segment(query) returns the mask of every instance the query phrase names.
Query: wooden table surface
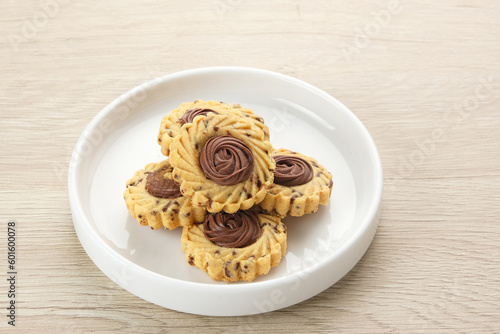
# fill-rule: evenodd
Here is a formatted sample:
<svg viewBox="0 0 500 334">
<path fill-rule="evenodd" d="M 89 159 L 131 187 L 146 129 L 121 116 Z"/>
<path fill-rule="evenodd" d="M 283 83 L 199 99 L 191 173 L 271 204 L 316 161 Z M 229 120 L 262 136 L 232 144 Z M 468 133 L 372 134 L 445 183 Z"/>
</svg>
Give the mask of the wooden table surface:
<svg viewBox="0 0 500 334">
<path fill-rule="evenodd" d="M 0 4 L 0 84 L 1 140 L 0 247 L 2 262 L 0 266 L 0 332 L 30 333 L 130 333 L 259 332 L 471 333 L 500 333 L 500 2 L 492 0 L 397 1 L 214 0 L 204 1 L 103 1 L 87 2 L 67 0 L 21 1 L 4 0 Z M 267 314 L 241 317 L 204 317 L 172 311 L 147 302 L 120 288 L 96 267 L 81 246 L 73 226 L 67 192 L 67 170 L 73 146 L 87 123 L 105 106 L 122 93 L 153 78 L 186 69 L 223 65 L 255 67 L 291 75 L 321 88 L 347 105 L 367 127 L 379 148 L 385 175 L 381 220 L 374 241 L 360 262 L 338 283 L 313 298 L 293 306 Z M 8 325 L 8 221 L 16 221 L 16 327 Z"/>
</svg>

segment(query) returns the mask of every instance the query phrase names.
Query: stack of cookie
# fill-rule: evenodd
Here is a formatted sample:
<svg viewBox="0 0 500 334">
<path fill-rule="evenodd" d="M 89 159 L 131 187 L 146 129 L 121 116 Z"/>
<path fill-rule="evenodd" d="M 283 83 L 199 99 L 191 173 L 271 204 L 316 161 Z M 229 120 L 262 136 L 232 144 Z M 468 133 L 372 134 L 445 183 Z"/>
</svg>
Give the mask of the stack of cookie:
<svg viewBox="0 0 500 334">
<path fill-rule="evenodd" d="M 286 250 L 286 225 L 281 221 L 286 215 L 299 216 L 315 212 L 319 205 L 328 205 L 333 183 L 331 174 L 314 159 L 298 153 L 283 149 L 274 150 L 269 140 L 269 130 L 262 118 L 237 104 L 228 104 L 220 102 L 197 100 L 191 103 L 184 103 L 164 117 L 161 122 L 158 140 L 162 153 L 169 158 L 157 163 L 148 164 L 127 181 L 124 196 L 130 215 L 142 225 L 147 225 L 154 229 L 162 227 L 172 229 L 182 226 L 181 244 L 188 263 L 205 271 L 212 279 L 229 282 L 242 280 L 251 281 L 260 275 L 267 274 L 271 267 L 278 265 Z"/>
</svg>

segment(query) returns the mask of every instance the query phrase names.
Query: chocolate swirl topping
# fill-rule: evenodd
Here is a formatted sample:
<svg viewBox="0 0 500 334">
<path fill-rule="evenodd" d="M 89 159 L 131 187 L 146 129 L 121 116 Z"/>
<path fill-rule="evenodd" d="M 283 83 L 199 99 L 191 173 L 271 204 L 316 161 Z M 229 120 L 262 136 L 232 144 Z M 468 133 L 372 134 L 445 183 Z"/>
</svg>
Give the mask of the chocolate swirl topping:
<svg viewBox="0 0 500 334">
<path fill-rule="evenodd" d="M 252 244 L 261 236 L 262 232 L 257 215 L 257 214 L 251 211 L 239 211 L 233 214 L 229 214 L 224 212 L 220 212 L 215 214 L 209 214 L 205 219 L 203 224 L 205 237 L 210 241 L 221 247 L 236 248 L 240 248 L 248 246 Z"/>
<path fill-rule="evenodd" d="M 145 188 L 147 192 L 156 197 L 161 198 L 165 198 L 169 199 L 176 198 L 182 196 L 179 186 L 174 180 L 165 178 L 164 175 L 168 168 L 169 167 L 163 167 L 151 173 L 147 172 L 146 184 Z"/>
<path fill-rule="evenodd" d="M 219 136 L 210 138 L 203 147 L 199 160 L 201 169 L 207 178 L 220 185 L 228 186 L 236 184 L 247 179 L 252 173 L 254 165 L 254 158 L 252 153 L 243 141 L 230 136 Z"/>
<path fill-rule="evenodd" d="M 219 114 L 215 111 L 210 109 L 204 108 L 195 108 L 193 109 L 189 109 L 187 110 L 179 121 L 182 124 L 188 123 L 192 123 L 195 117 L 201 115 L 206 116 L 208 112 L 211 112 L 215 114 Z"/>
<path fill-rule="evenodd" d="M 276 168 L 274 172 L 274 183 L 285 186 L 295 186 L 304 184 L 310 181 L 313 177 L 313 171 L 312 167 L 309 162 L 301 158 L 296 156 L 282 155 L 278 155 L 273 157 L 276 163 Z"/>
</svg>

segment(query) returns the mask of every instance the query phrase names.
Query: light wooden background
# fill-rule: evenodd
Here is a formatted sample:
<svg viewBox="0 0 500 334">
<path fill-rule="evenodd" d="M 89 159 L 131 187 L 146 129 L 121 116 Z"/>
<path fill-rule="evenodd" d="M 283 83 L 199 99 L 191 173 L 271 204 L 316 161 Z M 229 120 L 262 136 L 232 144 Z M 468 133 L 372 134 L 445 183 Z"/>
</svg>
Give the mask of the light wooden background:
<svg viewBox="0 0 500 334">
<path fill-rule="evenodd" d="M 282 0 L 98 1 L 88 2 L 72 0 L 21 1 L 3 0 L 0 4 L 0 172 L 0 254 L 0 332 L 41 333 L 130 333 L 259 332 L 472 333 L 500 333 L 500 2 L 482 0 L 404 1 L 387 0 L 371 1 Z M 343 102 L 363 121 L 379 147 L 386 177 L 380 225 L 373 243 L 358 265 L 333 287 L 303 303 L 265 315 L 225 318 L 195 316 L 157 307 L 125 291 L 100 272 L 82 248 L 73 228 L 67 194 L 67 168 L 72 149 L 83 128 L 101 109 L 120 94 L 147 80 L 180 70 L 215 65 L 231 65 L 256 67 L 288 74 L 320 87 Z M 6 240 L 8 219 L 17 220 L 18 272 L 18 310 L 15 330 L 7 325 Z"/>
</svg>

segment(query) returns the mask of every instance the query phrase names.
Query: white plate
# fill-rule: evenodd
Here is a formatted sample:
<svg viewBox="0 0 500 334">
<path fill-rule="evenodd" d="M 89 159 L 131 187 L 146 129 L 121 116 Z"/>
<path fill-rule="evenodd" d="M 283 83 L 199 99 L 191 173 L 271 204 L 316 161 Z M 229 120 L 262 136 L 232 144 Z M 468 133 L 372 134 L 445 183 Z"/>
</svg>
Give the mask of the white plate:
<svg viewBox="0 0 500 334">
<path fill-rule="evenodd" d="M 234 67 L 213 67 L 186 71 L 165 76 L 137 87 L 119 97 L 100 112 L 89 124 L 76 144 L 70 163 L 68 184 L 70 201 L 75 229 L 82 245 L 90 257 L 103 273 L 123 288 L 144 299 L 167 308 L 195 314 L 225 316 L 263 313 L 292 305 L 307 299 L 326 289 L 343 277 L 360 259 L 373 239 L 378 223 L 383 180 L 380 160 L 374 143 L 364 126 L 345 106 L 323 91 L 299 80 L 284 75 L 262 70 Z M 267 274 L 252 282 L 224 283 L 212 281 L 204 272 L 186 263 L 180 244 L 181 229 L 169 230 L 154 230 L 141 226 L 129 216 L 122 195 L 127 179 L 149 162 L 157 162 L 163 159 L 156 138 L 161 118 L 181 103 L 195 99 L 214 100 L 241 104 L 263 117 L 271 132 L 271 142 L 275 148 L 287 148 L 316 158 L 333 174 L 334 186 L 329 206 L 320 208 L 316 213 L 298 218 L 288 218 L 284 220 L 288 227 L 288 250 L 281 263 Z"/>
</svg>

